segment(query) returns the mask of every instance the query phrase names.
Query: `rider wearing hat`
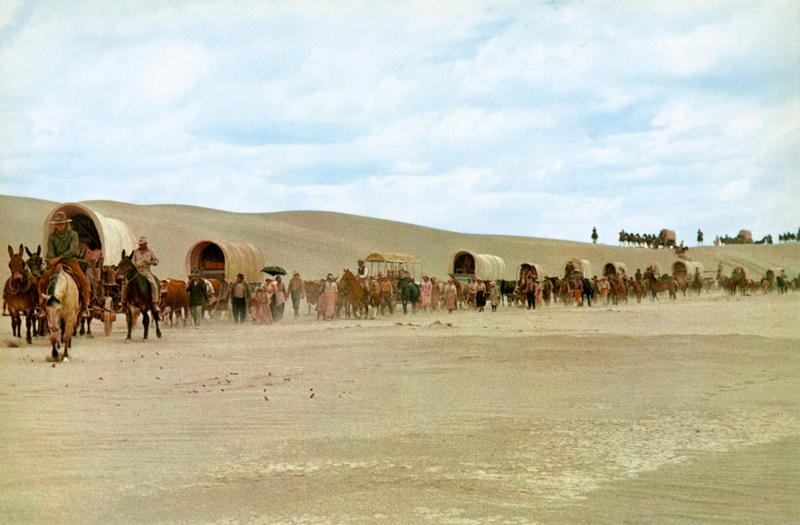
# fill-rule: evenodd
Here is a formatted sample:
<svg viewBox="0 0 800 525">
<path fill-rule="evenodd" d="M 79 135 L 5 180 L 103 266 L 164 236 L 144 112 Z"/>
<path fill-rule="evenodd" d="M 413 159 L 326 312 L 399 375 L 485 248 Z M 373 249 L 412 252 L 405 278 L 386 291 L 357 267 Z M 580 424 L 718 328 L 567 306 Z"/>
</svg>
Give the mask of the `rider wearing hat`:
<svg viewBox="0 0 800 525">
<path fill-rule="evenodd" d="M 363 289 L 369 291 L 370 289 L 369 273 L 369 269 L 365 265 L 364 260 L 360 259 L 359 258 L 358 263 L 357 276 Z"/>
<path fill-rule="evenodd" d="M 139 273 L 147 279 L 150 284 L 151 296 L 154 311 L 159 312 L 159 288 L 154 277 L 151 272 L 150 267 L 158 265 L 158 260 L 154 252 L 148 248 L 146 237 L 141 237 L 138 242 L 138 248 L 131 253 L 131 261 Z M 127 289 L 127 282 L 122 291 L 122 301 L 124 305 Z"/>
<path fill-rule="evenodd" d="M 74 277 L 80 291 L 82 306 L 82 317 L 88 317 L 87 309 L 90 301 L 90 285 L 78 263 L 77 257 L 80 251 L 80 242 L 78 234 L 70 227 L 71 219 L 67 219 L 65 212 L 56 212 L 50 223 L 55 228 L 48 238 L 46 256 L 49 267 L 39 280 L 38 289 L 41 300 L 42 309 L 44 309 L 44 295 L 52 277 L 58 270 L 59 265 L 67 266 Z"/>
</svg>

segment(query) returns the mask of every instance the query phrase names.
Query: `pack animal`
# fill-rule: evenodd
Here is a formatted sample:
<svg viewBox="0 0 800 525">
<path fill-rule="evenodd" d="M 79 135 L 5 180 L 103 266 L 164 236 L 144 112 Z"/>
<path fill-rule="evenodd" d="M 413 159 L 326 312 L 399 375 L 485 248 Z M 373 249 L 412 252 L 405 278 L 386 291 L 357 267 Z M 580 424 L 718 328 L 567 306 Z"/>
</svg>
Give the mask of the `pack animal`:
<svg viewBox="0 0 800 525">
<path fill-rule="evenodd" d="M 6 280 L 3 293 L 3 300 L 8 309 L 12 324 L 12 336 L 21 338 L 22 315 L 24 314 L 26 319 L 26 340 L 27 344 L 32 344 L 32 327 L 35 332 L 35 317 L 38 300 L 37 281 L 28 271 L 25 263 L 22 258 L 23 248 L 21 243 L 18 254 L 14 252 L 11 246 L 8 246 L 8 252 L 10 257 L 9 266 L 12 275 Z"/>
</svg>

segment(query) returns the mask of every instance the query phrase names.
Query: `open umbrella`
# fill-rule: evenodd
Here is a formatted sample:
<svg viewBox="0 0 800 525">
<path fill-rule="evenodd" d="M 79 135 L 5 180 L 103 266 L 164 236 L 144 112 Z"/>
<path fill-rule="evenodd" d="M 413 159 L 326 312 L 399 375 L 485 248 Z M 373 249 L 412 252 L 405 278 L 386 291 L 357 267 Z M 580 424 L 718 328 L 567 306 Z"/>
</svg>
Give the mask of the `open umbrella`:
<svg viewBox="0 0 800 525">
<path fill-rule="evenodd" d="M 266 266 L 260 271 L 266 273 L 273 275 L 286 275 L 287 272 L 282 268 L 278 266 Z"/>
</svg>

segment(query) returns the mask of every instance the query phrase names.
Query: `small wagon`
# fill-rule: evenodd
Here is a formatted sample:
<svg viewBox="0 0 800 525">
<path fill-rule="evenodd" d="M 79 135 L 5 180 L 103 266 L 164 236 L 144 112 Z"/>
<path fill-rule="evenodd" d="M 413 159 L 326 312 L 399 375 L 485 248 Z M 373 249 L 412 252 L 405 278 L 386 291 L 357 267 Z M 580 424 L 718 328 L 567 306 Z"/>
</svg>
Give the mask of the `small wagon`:
<svg viewBox="0 0 800 525">
<path fill-rule="evenodd" d="M 370 254 L 364 259 L 365 263 L 369 263 L 369 273 L 371 277 L 376 278 L 379 273 L 386 275 L 395 287 L 400 279 L 404 277 L 409 277 L 418 283 L 421 278 L 419 266 L 421 261 L 414 256 L 402 253 L 376 253 Z"/>
<path fill-rule="evenodd" d="M 472 275 L 483 281 L 494 281 L 502 279 L 505 271 L 505 261 L 501 258 L 497 256 L 488 254 L 477 254 L 463 250 L 453 254 L 450 259 L 450 276 L 463 283 L 467 283 Z"/>
</svg>

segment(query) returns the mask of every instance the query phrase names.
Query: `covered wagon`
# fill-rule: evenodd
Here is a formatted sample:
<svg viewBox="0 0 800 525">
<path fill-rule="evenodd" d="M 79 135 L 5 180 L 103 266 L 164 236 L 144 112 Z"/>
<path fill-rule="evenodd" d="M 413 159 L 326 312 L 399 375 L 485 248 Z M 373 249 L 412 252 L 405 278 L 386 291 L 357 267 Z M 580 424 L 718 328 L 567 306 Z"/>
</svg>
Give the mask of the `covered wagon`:
<svg viewBox="0 0 800 525">
<path fill-rule="evenodd" d="M 673 248 L 677 245 L 676 240 L 676 234 L 674 231 L 666 229 L 662 229 L 659 234 L 654 240 L 652 244 L 654 248 L 658 248 L 663 246 L 665 248 Z"/>
<path fill-rule="evenodd" d="M 56 213 L 63 212 L 71 223 L 71 227 L 79 236 L 83 260 L 86 264 L 85 273 L 95 295 L 109 310 L 119 302 L 120 287 L 116 279 L 116 266 L 120 263 L 123 250 L 129 253 L 136 249 L 138 244 L 131 228 L 121 220 L 107 217 L 85 205 L 74 203 L 65 203 L 57 206 L 46 216 L 43 226 L 43 247 L 47 247 L 47 242 L 55 227 L 51 223 Z"/>
<path fill-rule="evenodd" d="M 736 238 L 736 244 L 752 244 L 753 240 L 751 231 L 742 229 L 738 234 Z"/>
<path fill-rule="evenodd" d="M 386 275 L 395 285 L 400 278 L 405 277 L 413 278 L 415 282 L 419 282 L 420 277 L 419 272 L 420 260 L 416 257 L 408 254 L 400 253 L 380 253 L 376 252 L 370 254 L 364 259 L 365 263 L 369 263 L 369 273 L 371 277 L 377 277 L 379 273 Z"/>
<path fill-rule="evenodd" d="M 503 278 L 505 270 L 505 261 L 501 258 L 497 256 L 488 254 L 477 254 L 464 250 L 454 252 L 450 259 L 450 276 L 462 282 L 468 282 L 472 275 L 483 281 L 495 281 Z"/>
<path fill-rule="evenodd" d="M 629 276 L 627 265 L 623 262 L 607 262 L 603 267 L 603 276 L 606 277 L 618 276 L 623 274 Z"/>
<path fill-rule="evenodd" d="M 537 279 L 542 280 L 545 278 L 545 274 L 541 265 L 527 262 L 520 264 L 517 276 L 520 281 L 525 272 L 530 271 L 532 272 L 533 276 L 539 278 Z"/>
<path fill-rule="evenodd" d="M 220 240 L 202 240 L 195 243 L 186 254 L 185 267 L 187 275 L 195 271 L 205 278 L 212 279 L 227 283 L 233 282 L 240 272 L 244 275 L 245 281 L 253 283 L 262 281 L 261 270 L 265 265 L 265 257 L 259 248 L 250 243 L 236 242 L 231 242 Z"/>
<path fill-rule="evenodd" d="M 565 268 L 564 277 L 567 279 L 586 278 L 591 279 L 593 276 L 591 263 L 587 260 L 583 259 L 571 259 L 566 263 Z"/>
<path fill-rule="evenodd" d="M 679 260 L 672 263 L 671 268 L 671 273 L 674 278 L 692 279 L 698 270 L 702 276 L 703 266 L 701 263 L 692 261 Z"/>
<path fill-rule="evenodd" d="M 660 263 L 656 262 L 652 262 L 647 265 L 647 267 L 645 271 L 650 270 L 657 277 L 661 277 L 664 273 L 660 264 Z"/>
<path fill-rule="evenodd" d="M 782 273 L 785 273 L 785 269 L 780 267 L 774 267 L 772 268 L 768 268 L 765 274 L 765 278 L 771 283 L 775 281 Z"/>
</svg>

